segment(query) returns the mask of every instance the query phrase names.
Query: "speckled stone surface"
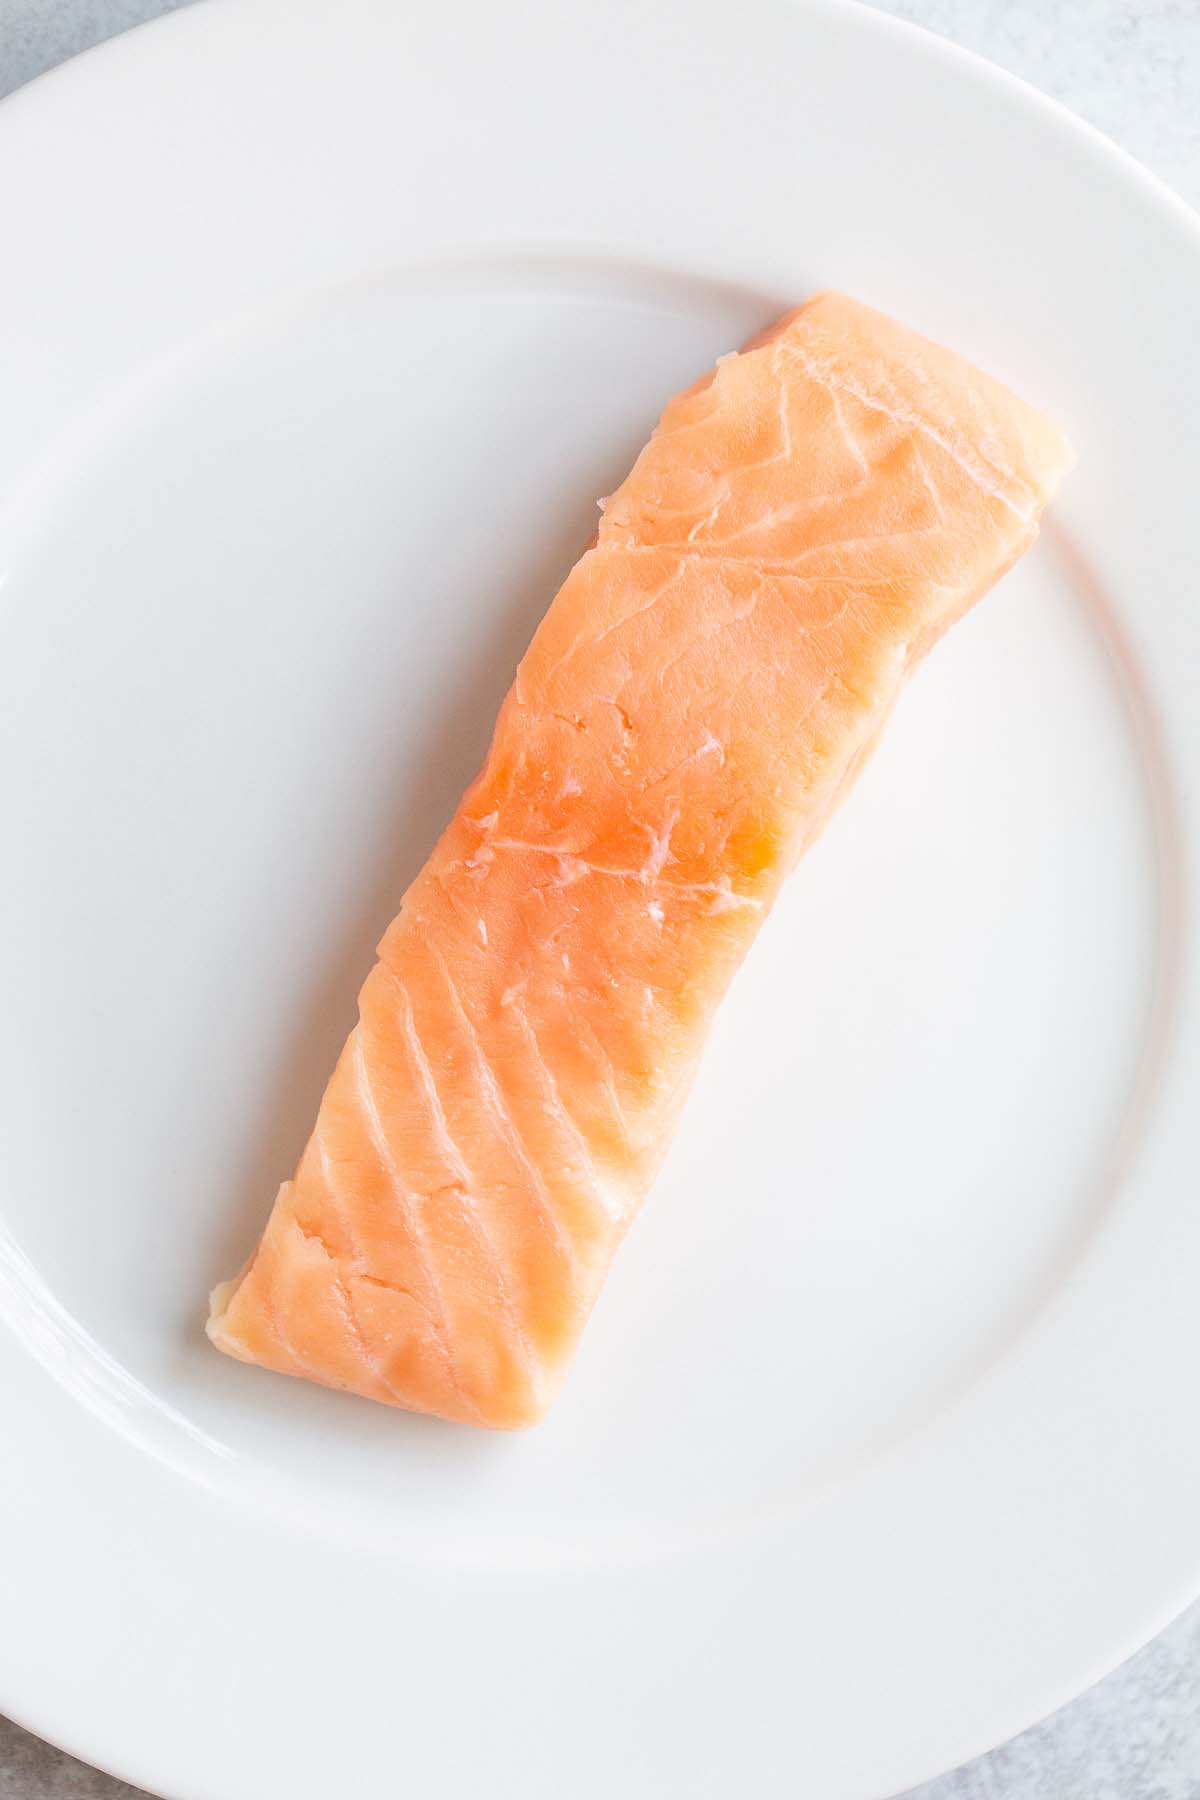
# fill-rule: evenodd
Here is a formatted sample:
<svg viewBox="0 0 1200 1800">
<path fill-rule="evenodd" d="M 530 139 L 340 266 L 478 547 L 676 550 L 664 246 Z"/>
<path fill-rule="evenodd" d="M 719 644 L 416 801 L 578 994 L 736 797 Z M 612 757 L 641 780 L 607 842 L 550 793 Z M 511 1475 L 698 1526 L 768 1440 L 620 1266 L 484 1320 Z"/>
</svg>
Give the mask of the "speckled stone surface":
<svg viewBox="0 0 1200 1800">
<path fill-rule="evenodd" d="M 890 0 L 884 8 L 986 55 L 1059 99 L 1104 130 L 1200 208 L 1200 0 L 935 0 Z M 1060 1713 L 989 1755 L 913 1791 L 905 1800 L 1200 1800 L 1200 1605 L 1122 1668 Z M 0 95 L 75 53 L 178 4 L 181 0 L 0 0 Z M 89 1769 L 0 1718 L 0 1800 L 136 1800 L 136 1790 Z"/>
</svg>

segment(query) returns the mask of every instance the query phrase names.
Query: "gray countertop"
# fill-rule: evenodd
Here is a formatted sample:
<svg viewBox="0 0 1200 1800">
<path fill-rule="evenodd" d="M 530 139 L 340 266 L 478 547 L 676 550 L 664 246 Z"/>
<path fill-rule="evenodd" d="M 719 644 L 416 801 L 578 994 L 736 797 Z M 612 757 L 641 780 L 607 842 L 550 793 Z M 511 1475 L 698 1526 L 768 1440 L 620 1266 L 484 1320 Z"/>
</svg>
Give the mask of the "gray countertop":
<svg viewBox="0 0 1200 1800">
<path fill-rule="evenodd" d="M 1004 0 L 890 0 L 884 9 L 935 30 L 1016 72 L 1095 123 L 1200 208 L 1200 0 Z M 1200 1800 L 1200 1609 L 1198 1605 L 1129 1663 L 1056 1716 L 971 1765 L 913 1791 L 907 1800 Z M 179 0 L 0 0 L 0 95 L 76 52 L 175 5 Z M 0 1800 L 131 1800 L 136 1791 L 86 1767 L 0 1718 Z"/>
</svg>

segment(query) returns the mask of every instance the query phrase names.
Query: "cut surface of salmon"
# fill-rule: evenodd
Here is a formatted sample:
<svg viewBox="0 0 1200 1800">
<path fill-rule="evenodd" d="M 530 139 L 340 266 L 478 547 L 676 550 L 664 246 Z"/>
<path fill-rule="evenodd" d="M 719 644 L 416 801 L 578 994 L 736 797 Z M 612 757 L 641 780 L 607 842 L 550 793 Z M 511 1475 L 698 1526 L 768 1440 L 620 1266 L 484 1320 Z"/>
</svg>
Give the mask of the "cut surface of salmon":
<svg viewBox="0 0 1200 1800">
<path fill-rule="evenodd" d="M 1040 512 L 1073 459 L 1058 427 L 966 362 L 846 297 L 825 293 L 808 302 L 672 401 L 536 633 L 500 715 L 487 761 L 385 935 L 307 1146 L 244 1273 L 214 1292 L 209 1336 L 231 1356 L 399 1406 L 500 1429 L 537 1421 L 557 1388 L 620 1241 L 659 1166 L 717 1006 L 788 872 L 847 789 L 916 660 L 1031 544 Z"/>
</svg>

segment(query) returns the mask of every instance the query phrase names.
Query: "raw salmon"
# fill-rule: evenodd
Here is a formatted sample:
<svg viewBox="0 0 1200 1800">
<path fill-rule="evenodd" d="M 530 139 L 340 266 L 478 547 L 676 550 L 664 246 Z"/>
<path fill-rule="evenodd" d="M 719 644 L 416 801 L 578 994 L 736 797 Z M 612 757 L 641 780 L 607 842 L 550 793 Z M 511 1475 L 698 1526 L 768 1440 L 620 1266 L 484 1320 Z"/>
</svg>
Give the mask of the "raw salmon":
<svg viewBox="0 0 1200 1800">
<path fill-rule="evenodd" d="M 1073 459 L 1059 428 L 967 363 L 851 299 L 826 293 L 802 306 L 672 401 L 540 626 L 503 706 L 486 763 L 386 933 L 308 1144 L 244 1273 L 214 1292 L 209 1336 L 234 1357 L 407 1408 L 501 1429 L 537 1421 L 558 1385 L 617 1247 L 660 1163 L 716 1007 L 789 870 L 847 789 L 916 660 L 1032 543 L 1040 512 Z"/>
</svg>

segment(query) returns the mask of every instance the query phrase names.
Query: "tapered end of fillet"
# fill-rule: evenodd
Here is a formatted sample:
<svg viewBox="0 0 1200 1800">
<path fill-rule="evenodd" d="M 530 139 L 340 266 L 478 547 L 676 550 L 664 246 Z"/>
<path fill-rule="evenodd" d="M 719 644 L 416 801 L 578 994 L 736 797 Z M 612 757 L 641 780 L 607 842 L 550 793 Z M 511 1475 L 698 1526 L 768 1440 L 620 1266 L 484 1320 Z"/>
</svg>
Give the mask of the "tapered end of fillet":
<svg viewBox="0 0 1200 1800">
<path fill-rule="evenodd" d="M 240 1275 L 218 1284 L 211 1291 L 209 1297 L 209 1314 L 205 1327 L 206 1334 L 215 1347 L 238 1360 L 253 1360 L 238 1344 L 236 1339 L 227 1328 L 226 1320 L 228 1307 L 238 1288 L 241 1279 Z"/>
<path fill-rule="evenodd" d="M 1009 510 L 1027 513 L 1028 537 L 1014 539 L 1012 561 L 1037 535 L 1038 519 L 1078 460 L 1066 432 L 1054 417 L 1025 400 L 999 379 L 879 311 L 836 290 L 819 291 L 751 338 L 741 351 L 768 350 L 776 343 L 801 333 L 812 371 L 853 404 L 867 396 L 875 408 L 933 431 L 934 442 L 995 482 L 994 499 Z M 674 407 L 712 384 L 712 372 L 671 403 Z"/>
<path fill-rule="evenodd" d="M 240 1277 L 212 1289 L 205 1333 L 215 1348 L 232 1359 L 340 1391 L 351 1393 L 401 1409 L 500 1432 L 516 1432 L 531 1428 L 544 1418 L 550 1397 L 535 1398 L 527 1393 L 513 1395 L 498 1389 L 475 1400 L 460 1392 L 432 1398 L 399 1391 L 365 1373 L 325 1366 L 316 1357 L 329 1358 L 328 1345 L 315 1350 L 312 1361 L 255 1330 L 243 1334 L 236 1322 Z"/>
<path fill-rule="evenodd" d="M 238 1275 L 211 1290 L 206 1333 L 213 1346 L 233 1359 L 406 1410 L 499 1431 L 521 1431 L 542 1420 L 558 1380 L 549 1380 L 547 1359 L 503 1354 L 497 1320 L 482 1320 L 476 1333 L 465 1332 L 450 1346 L 409 1290 L 348 1266 L 319 1232 L 296 1216 L 296 1184 L 284 1183 L 262 1241 Z M 554 1359 L 561 1376 L 566 1357 Z"/>
</svg>

